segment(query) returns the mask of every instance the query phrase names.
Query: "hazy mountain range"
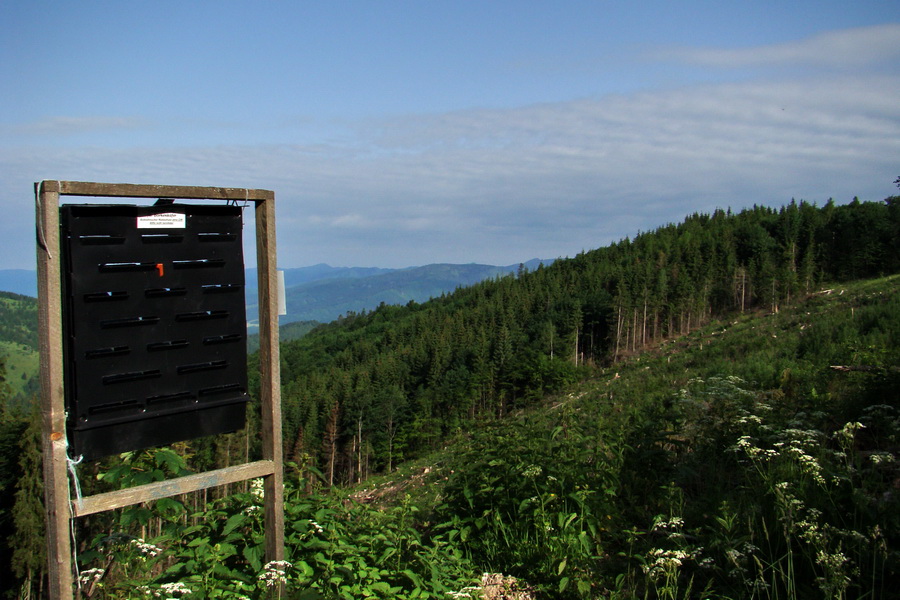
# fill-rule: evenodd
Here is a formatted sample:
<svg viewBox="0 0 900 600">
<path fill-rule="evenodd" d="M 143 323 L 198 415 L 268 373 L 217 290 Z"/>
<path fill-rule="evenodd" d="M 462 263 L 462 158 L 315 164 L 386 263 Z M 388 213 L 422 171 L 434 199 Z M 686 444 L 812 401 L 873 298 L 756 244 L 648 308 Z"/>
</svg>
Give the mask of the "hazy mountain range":
<svg viewBox="0 0 900 600">
<path fill-rule="evenodd" d="M 498 266 L 477 264 L 436 264 L 398 269 L 355 267 L 332 267 L 325 263 L 306 267 L 284 269 L 286 290 L 287 314 L 279 319 L 281 324 L 303 321 L 329 322 L 344 314 L 374 309 L 381 304 L 406 304 L 411 301 L 420 302 L 484 280 L 517 272 L 521 265 Z M 0 270 L 0 290 L 33 297 L 37 295 L 36 271 L 21 269 Z M 258 319 L 256 269 L 246 269 L 247 320 L 253 325 Z M 549 265 L 553 260 L 534 259 L 522 264 L 529 270 L 536 269 L 540 264 Z"/>
<path fill-rule="evenodd" d="M 406 304 L 411 301 L 420 302 L 484 280 L 516 272 L 520 265 L 500 266 L 476 264 L 437 264 L 399 269 L 337 268 L 322 264 L 309 267 L 285 270 L 287 314 L 280 318 L 281 324 L 299 321 L 329 322 L 344 314 L 374 309 L 381 304 Z M 257 321 L 256 289 L 249 282 L 255 282 L 256 270 L 248 270 L 247 303 L 247 319 L 251 325 Z M 535 269 L 539 264 L 552 262 L 535 259 L 523 264 L 527 269 Z"/>
</svg>

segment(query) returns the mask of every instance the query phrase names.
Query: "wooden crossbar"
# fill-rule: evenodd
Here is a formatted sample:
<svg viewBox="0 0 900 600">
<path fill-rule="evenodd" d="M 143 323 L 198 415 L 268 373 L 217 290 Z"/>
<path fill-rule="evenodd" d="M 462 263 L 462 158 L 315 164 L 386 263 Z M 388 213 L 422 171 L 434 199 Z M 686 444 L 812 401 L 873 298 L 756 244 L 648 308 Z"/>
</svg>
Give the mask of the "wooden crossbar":
<svg viewBox="0 0 900 600">
<path fill-rule="evenodd" d="M 66 181 L 45 181 L 40 184 L 45 191 L 52 192 L 65 196 L 110 197 L 129 198 L 163 198 L 205 200 L 263 201 L 274 200 L 274 192 L 269 190 L 240 188 L 133 184 Z"/>
<path fill-rule="evenodd" d="M 273 475 L 277 466 L 271 461 L 263 460 L 177 478 L 94 495 L 78 500 L 72 500 L 74 516 L 78 517 L 132 505 L 236 482 Z"/>
</svg>

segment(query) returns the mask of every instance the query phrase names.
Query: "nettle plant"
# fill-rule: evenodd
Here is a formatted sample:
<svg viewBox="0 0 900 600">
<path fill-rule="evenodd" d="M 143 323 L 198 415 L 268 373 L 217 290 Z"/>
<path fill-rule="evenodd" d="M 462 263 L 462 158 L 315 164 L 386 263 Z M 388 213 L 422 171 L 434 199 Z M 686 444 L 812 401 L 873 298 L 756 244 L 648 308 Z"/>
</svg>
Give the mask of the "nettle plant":
<svg viewBox="0 0 900 600">
<path fill-rule="evenodd" d="M 80 553 L 79 585 L 83 598 L 123 599 L 168 598 L 247 600 L 259 598 L 330 599 L 382 598 L 423 599 L 444 597 L 448 592 L 462 589 L 475 582 L 475 572 L 459 552 L 439 536 L 425 540 L 413 524 L 417 508 L 407 501 L 392 509 L 346 504 L 336 496 L 303 493 L 304 482 L 289 482 L 285 492 L 286 560 L 265 562 L 261 481 L 252 481 L 248 491 L 217 499 L 193 511 L 177 500 L 158 501 L 155 506 L 138 506 L 120 511 L 116 532 L 96 536 L 91 551 Z M 183 463 L 172 450 L 162 449 L 124 457 L 124 464 L 115 471 L 116 482 L 126 488 L 133 475 L 141 480 L 162 475 L 161 469 L 183 471 Z M 159 533 L 149 538 L 137 537 L 147 530 Z"/>
<path fill-rule="evenodd" d="M 175 498 L 167 498 L 143 505 L 132 506 L 118 511 L 113 532 L 96 535 L 90 550 L 79 555 L 80 569 L 77 582 L 82 596 L 88 598 L 242 598 L 263 597 L 278 582 L 286 582 L 290 564 L 272 563 L 262 564 L 264 538 L 258 489 L 254 485 L 249 493 L 237 494 L 212 502 L 198 510 L 189 510 L 186 504 Z M 97 476 L 107 482 L 125 488 L 188 473 L 184 457 L 171 448 L 124 453 L 118 465 Z"/>
<path fill-rule="evenodd" d="M 601 592 L 599 570 L 605 564 L 606 544 L 622 521 L 615 502 L 622 459 L 621 441 L 611 435 L 603 440 L 597 436 L 597 421 L 580 414 L 568 414 L 564 405 L 550 420 L 517 420 L 514 424 L 498 423 L 478 432 L 466 441 L 466 448 L 453 458 L 448 470 L 450 474 L 435 512 L 436 528 L 484 570 L 508 574 L 526 581 L 547 598 L 591 598 Z"/>
</svg>

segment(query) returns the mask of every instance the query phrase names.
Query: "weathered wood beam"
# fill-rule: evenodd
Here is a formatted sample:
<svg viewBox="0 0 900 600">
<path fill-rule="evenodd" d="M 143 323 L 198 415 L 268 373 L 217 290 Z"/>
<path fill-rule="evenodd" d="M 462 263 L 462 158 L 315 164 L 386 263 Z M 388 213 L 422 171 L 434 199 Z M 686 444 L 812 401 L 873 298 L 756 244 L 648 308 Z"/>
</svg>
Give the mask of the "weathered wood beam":
<svg viewBox="0 0 900 600">
<path fill-rule="evenodd" d="M 35 188 L 36 210 L 38 302 L 38 318 L 42 423 L 42 448 L 49 594 L 52 599 L 67 600 L 73 597 L 73 573 L 69 522 L 70 516 L 68 497 L 67 450 L 64 397 L 62 310 L 58 193 L 52 186 L 36 183 Z"/>
<path fill-rule="evenodd" d="M 260 376 L 261 428 L 263 458 L 273 461 L 277 467 L 276 471 L 264 479 L 266 543 L 266 560 L 271 561 L 284 560 L 284 529 L 282 431 L 278 314 L 278 288 L 276 272 L 275 206 L 274 199 L 256 204 L 256 228 L 260 349 L 259 354 Z"/>
<path fill-rule="evenodd" d="M 256 478 L 269 476 L 276 471 L 276 465 L 268 459 L 254 462 L 143 485 L 116 491 L 98 494 L 72 501 L 74 515 L 79 517 L 114 509 L 209 488 Z"/>
<path fill-rule="evenodd" d="M 48 180 L 43 182 L 44 189 L 49 192 L 55 192 L 63 196 L 127 197 L 136 198 L 156 198 L 163 197 L 180 199 L 243 200 L 256 202 L 274 200 L 274 192 L 269 190 L 242 188 L 189 186 L 156 185 L 65 181 L 56 181 Z"/>
</svg>

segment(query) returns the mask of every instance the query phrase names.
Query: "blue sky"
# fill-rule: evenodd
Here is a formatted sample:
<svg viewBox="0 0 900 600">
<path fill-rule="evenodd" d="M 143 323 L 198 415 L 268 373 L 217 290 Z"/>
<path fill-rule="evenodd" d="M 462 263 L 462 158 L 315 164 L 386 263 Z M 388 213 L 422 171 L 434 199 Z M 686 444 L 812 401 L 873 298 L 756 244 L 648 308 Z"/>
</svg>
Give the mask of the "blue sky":
<svg viewBox="0 0 900 600">
<path fill-rule="evenodd" d="M 492 2 L 488 1 L 332 2 L 227 1 L 89 2 L 8 0 L 0 4 L 0 210 L 0 236 L 7 241 L 0 268 L 34 268 L 33 182 L 48 179 L 267 188 L 276 190 L 280 267 L 295 267 L 324 262 L 337 266 L 400 267 L 438 262 L 512 264 L 532 258 L 569 256 L 701 211 L 758 204 L 778 206 L 795 198 L 818 202 L 880 199 L 898 192 L 892 182 L 900 173 L 900 2 Z"/>
</svg>

